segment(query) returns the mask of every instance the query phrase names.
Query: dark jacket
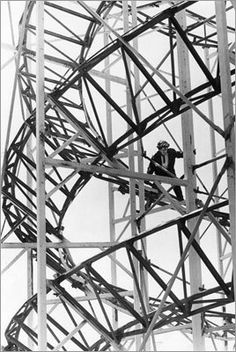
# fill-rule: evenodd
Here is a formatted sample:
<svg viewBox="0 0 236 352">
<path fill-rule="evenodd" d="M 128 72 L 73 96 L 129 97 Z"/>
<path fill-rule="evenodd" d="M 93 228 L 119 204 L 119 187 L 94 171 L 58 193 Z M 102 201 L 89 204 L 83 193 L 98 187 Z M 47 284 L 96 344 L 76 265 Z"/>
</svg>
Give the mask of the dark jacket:
<svg viewBox="0 0 236 352">
<path fill-rule="evenodd" d="M 149 165 L 147 172 L 148 174 L 152 174 L 155 173 L 156 175 L 165 176 L 171 176 L 163 170 L 157 165 L 155 165 L 155 161 L 156 162 L 161 165 L 162 165 L 162 155 L 160 151 L 157 151 L 157 152 L 152 158 Z M 175 150 L 171 148 L 170 147 L 167 151 L 168 157 L 168 161 L 167 170 L 173 174 L 175 175 L 175 171 L 174 166 L 176 157 L 177 158 L 183 158 L 183 152 L 180 152 Z"/>
</svg>

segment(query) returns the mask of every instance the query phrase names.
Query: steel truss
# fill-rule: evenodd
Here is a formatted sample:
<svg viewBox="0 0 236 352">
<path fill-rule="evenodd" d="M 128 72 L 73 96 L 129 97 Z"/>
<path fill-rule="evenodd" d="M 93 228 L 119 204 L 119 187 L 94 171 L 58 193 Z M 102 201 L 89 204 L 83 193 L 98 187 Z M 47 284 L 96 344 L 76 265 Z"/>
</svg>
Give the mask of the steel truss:
<svg viewBox="0 0 236 352">
<path fill-rule="evenodd" d="M 235 190 L 232 182 L 235 178 L 233 95 L 226 102 L 225 94 L 235 86 L 235 45 L 233 41 L 235 25 L 227 19 L 235 15 L 235 10 L 230 1 L 223 5 L 223 14 L 227 20 L 225 28 L 220 28 L 216 4 L 212 1 L 212 14 L 205 16 L 197 12 L 198 1 L 151 1 L 139 2 L 105 1 L 91 2 L 44 1 L 45 95 L 44 99 L 45 127 L 43 138 L 45 153 L 46 264 L 49 269 L 47 280 L 47 298 L 46 333 L 48 350 L 82 351 L 111 350 L 157 350 L 158 335 L 179 332 L 184 339 L 193 341 L 194 350 L 199 348 L 198 334 L 210 340 L 213 348 L 233 349 L 235 341 L 234 289 L 236 284 L 233 276 L 235 243 Z M 7 146 L 3 167 L 2 207 L 7 224 L 2 235 L 2 248 L 30 248 L 32 262 L 37 256 L 37 167 L 35 146 L 38 138 L 36 129 L 37 97 L 36 51 L 31 44 L 35 37 L 37 28 L 34 22 L 35 1 L 27 1 L 20 25 L 17 79 L 22 104 L 28 116 Z M 212 151 L 200 162 L 190 162 L 201 141 L 192 142 L 190 151 L 183 147 L 185 166 L 191 168 L 196 184 L 189 190 L 190 176 L 168 177 L 148 175 L 144 169 L 147 157 L 146 146 L 154 136 L 168 135 L 178 149 L 182 142 L 182 131 L 189 139 L 189 128 L 181 130 L 180 117 L 189 112 L 193 115 L 195 137 L 199 131 L 199 126 L 210 129 Z M 72 203 L 96 181 L 99 186 L 103 180 L 109 185 L 110 238 L 106 241 L 72 243 L 64 231 L 64 221 Z M 7 350 L 36 350 L 40 339 L 40 334 L 32 323 L 37 321 L 38 293 L 33 293 L 13 317 L 6 330 Z M 198 76 L 192 79 L 190 89 L 184 92 L 181 87 L 179 45 L 180 41 Z M 98 247 L 98 253 L 78 264 L 69 247 Z M 177 201 L 171 191 L 176 184 L 186 189 L 186 205 Z M 198 281 L 190 277 L 189 270 L 196 265 L 196 260 L 203 276 Z M 227 33 L 226 56 L 222 64 L 220 34 Z M 217 232 L 218 264 L 209 246 Z M 145 46 L 147 42 L 158 46 L 154 56 Z M 154 199 L 152 207 L 146 210 L 143 203 L 150 198 Z M 179 17 L 180 13 L 187 17 L 185 29 Z M 157 50 L 165 41 L 163 53 Z M 214 105 L 221 108 L 223 112 L 214 111 Z M 171 213 L 171 219 L 159 222 Z M 197 259 L 191 259 L 193 251 Z"/>
</svg>

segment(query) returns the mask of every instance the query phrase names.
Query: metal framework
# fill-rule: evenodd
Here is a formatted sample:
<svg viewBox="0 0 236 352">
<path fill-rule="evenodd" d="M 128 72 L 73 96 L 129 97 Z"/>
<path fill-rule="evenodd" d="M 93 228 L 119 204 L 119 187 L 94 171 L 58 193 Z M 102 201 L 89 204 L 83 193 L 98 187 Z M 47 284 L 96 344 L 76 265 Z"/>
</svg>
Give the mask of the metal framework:
<svg viewBox="0 0 236 352">
<path fill-rule="evenodd" d="M 1 243 L 3 255 L 14 248 L 20 251 L 1 272 L 5 274 L 27 252 L 28 297 L 12 318 L 5 330 L 6 343 L 4 350 L 102 351 L 107 350 L 161 350 L 158 344 L 161 336 L 180 338 L 179 349 L 186 344 L 196 350 L 232 350 L 235 346 L 235 305 L 234 292 L 236 288 L 235 197 L 235 131 L 234 127 L 235 51 L 235 1 L 206 1 L 206 15 L 201 10 L 204 2 L 198 1 L 26 1 L 19 27 L 19 38 L 17 46 L 16 72 L 2 172 L 2 210 L 4 214 Z M 146 169 L 158 139 L 167 139 L 184 154 L 183 168 L 179 167 L 181 177 L 148 175 Z M 88 241 L 81 225 L 85 206 L 89 213 L 87 223 L 94 223 L 92 240 Z M 176 185 L 182 186 L 186 201 L 180 203 L 171 192 Z M 95 222 L 99 219 L 109 225 L 102 238 L 98 236 Z M 105 189 L 104 202 L 107 208 L 93 209 L 93 204 Z M 19 88 L 21 112 L 13 113 L 14 97 Z M 67 215 L 73 210 L 74 216 L 73 234 L 66 229 L 72 219 Z M 20 119 L 21 114 L 24 121 L 17 131 L 13 122 Z M 153 204 L 148 208 L 144 205 L 151 198 Z"/>
</svg>

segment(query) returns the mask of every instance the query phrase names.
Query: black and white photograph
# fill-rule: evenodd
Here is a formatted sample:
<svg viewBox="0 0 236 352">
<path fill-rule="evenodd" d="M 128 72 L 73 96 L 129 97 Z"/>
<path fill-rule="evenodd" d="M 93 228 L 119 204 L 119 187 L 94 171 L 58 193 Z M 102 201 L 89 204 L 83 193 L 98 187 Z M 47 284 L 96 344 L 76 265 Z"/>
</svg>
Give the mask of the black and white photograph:
<svg viewBox="0 0 236 352">
<path fill-rule="evenodd" d="M 235 148 L 235 22 L 236 0 L 31 0 L 1 0 L 1 282 L 1 351 L 137 351 L 236 351 L 235 316 L 236 269 Z"/>
</svg>

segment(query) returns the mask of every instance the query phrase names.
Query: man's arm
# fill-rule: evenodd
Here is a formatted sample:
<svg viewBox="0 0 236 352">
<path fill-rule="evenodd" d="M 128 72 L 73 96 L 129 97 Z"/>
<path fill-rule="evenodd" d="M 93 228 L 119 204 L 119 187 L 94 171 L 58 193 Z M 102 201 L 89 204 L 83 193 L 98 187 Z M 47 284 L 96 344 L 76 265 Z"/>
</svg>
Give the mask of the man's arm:
<svg viewBox="0 0 236 352">
<path fill-rule="evenodd" d="M 155 156 L 154 154 L 150 160 L 150 163 L 148 167 L 147 173 L 150 174 L 156 173 L 158 176 L 158 174 L 162 174 L 163 170 L 166 171 L 166 169 L 165 168 L 161 166 L 158 154 L 156 152 Z"/>
<path fill-rule="evenodd" d="M 175 151 L 175 154 L 176 158 L 183 158 L 183 152 L 181 151 Z"/>
<path fill-rule="evenodd" d="M 155 170 L 155 165 L 154 164 L 153 157 L 150 161 L 147 171 L 148 174 L 153 174 Z"/>
</svg>

